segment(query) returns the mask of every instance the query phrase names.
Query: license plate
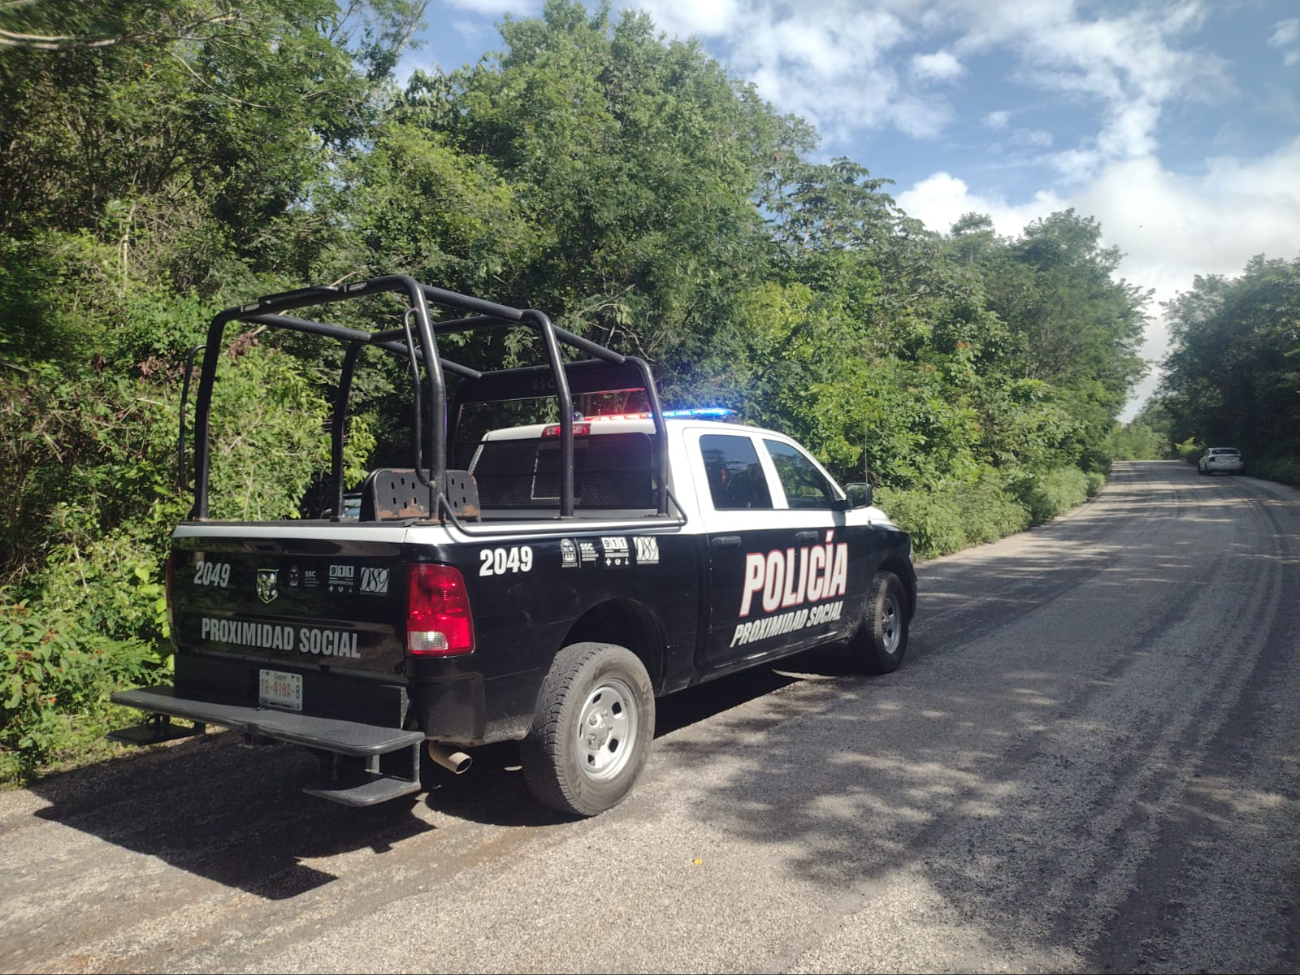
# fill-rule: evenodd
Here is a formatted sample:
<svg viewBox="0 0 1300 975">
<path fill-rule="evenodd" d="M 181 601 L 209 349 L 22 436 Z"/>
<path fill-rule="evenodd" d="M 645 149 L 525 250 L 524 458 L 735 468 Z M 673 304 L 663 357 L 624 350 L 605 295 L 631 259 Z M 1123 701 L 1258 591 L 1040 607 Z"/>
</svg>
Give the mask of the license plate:
<svg viewBox="0 0 1300 975">
<path fill-rule="evenodd" d="M 259 705 L 282 708 L 297 711 L 302 711 L 303 692 L 301 675 L 270 670 L 259 670 Z"/>
</svg>

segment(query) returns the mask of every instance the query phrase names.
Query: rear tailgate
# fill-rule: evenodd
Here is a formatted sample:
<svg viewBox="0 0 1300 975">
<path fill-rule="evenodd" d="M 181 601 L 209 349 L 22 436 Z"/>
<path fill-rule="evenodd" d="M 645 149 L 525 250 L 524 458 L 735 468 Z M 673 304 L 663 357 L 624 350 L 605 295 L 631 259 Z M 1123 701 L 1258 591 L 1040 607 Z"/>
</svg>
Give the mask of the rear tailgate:
<svg viewBox="0 0 1300 975">
<path fill-rule="evenodd" d="M 393 677 L 404 673 L 404 569 L 401 544 L 389 530 L 383 540 L 320 538 L 321 533 L 284 527 L 273 536 L 231 534 L 229 528 L 205 538 L 197 528 L 174 538 L 172 595 L 173 619 L 178 650 L 245 658 L 251 663 L 306 669 L 343 669 Z"/>
</svg>

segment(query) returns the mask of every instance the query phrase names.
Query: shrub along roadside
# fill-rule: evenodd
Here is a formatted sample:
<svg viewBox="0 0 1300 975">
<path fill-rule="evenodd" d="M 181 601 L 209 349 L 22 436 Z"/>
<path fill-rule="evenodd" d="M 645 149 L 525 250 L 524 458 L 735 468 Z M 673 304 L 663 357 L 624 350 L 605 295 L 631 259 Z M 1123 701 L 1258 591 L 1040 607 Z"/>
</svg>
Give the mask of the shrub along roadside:
<svg viewBox="0 0 1300 975">
<path fill-rule="evenodd" d="M 1096 494 L 1105 483 L 1105 475 L 1064 466 L 1044 473 L 1022 472 L 1005 478 L 990 472 L 974 483 L 948 481 L 931 488 L 904 490 L 881 487 L 875 492 L 878 504 L 899 526 L 911 534 L 916 558 L 931 558 L 953 553 L 970 546 L 987 543 L 1056 517 Z"/>
<path fill-rule="evenodd" d="M 1247 457 L 1246 462 L 1246 473 L 1258 477 L 1295 487 L 1300 487 L 1300 458 L 1291 456 L 1276 458 L 1267 458 L 1255 461 Z"/>
<path fill-rule="evenodd" d="M 69 616 L 53 621 L 34 615 L 26 603 L 9 603 L 0 598 L 0 642 L 3 666 L 3 682 L 0 686 L 0 783 L 26 782 L 39 773 L 66 765 L 81 765 L 110 755 L 119 749 L 102 738 L 107 731 L 133 723 L 133 714 L 110 704 L 107 697 L 115 689 L 155 682 L 165 667 L 152 645 L 138 640 L 114 640 L 92 632 Z"/>
</svg>

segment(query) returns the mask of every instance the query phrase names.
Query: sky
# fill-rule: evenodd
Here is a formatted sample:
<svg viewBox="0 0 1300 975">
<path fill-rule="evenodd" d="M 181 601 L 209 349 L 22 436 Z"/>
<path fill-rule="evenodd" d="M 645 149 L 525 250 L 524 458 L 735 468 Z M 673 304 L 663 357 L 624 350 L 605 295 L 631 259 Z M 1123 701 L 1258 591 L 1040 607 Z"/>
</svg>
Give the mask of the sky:
<svg viewBox="0 0 1300 975">
<path fill-rule="evenodd" d="M 988 213 L 1000 235 L 1017 236 L 1030 221 L 1068 207 L 1100 221 L 1104 242 L 1125 254 L 1118 275 L 1154 292 L 1142 355 L 1153 365 L 1124 412 L 1130 418 L 1154 388 L 1169 340 L 1159 304 L 1192 287 L 1196 274 L 1238 275 L 1254 254 L 1291 260 L 1300 257 L 1300 2 L 1290 0 L 1130 0 L 1121 3 L 1068 0 L 642 0 L 632 5 L 613 0 L 615 10 L 631 5 L 647 11 L 667 37 L 694 37 L 736 77 L 751 81 L 774 108 L 803 116 L 821 132 L 818 160 L 846 156 L 894 182 L 888 189 L 905 211 L 941 233 L 965 212 Z M 540 14 L 543 0 L 431 0 L 420 46 L 406 55 L 401 69 L 455 68 L 502 48 L 497 26 L 504 17 Z"/>
</svg>

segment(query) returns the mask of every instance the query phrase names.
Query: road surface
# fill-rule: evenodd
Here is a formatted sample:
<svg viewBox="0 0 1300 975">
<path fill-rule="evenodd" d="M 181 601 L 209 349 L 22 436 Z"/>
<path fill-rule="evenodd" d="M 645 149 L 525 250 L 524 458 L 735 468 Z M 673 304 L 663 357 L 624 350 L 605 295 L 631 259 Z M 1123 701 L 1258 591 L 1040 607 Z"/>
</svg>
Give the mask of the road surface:
<svg viewBox="0 0 1300 975">
<path fill-rule="evenodd" d="M 1251 478 L 1202 478 L 1184 464 L 1120 464 L 1099 497 L 1047 526 L 920 567 L 921 603 L 904 668 L 882 679 L 850 675 L 826 652 L 795 659 L 661 701 L 659 738 L 645 775 L 628 802 L 597 819 L 573 822 L 541 810 L 527 796 L 509 749 L 487 750 L 470 773 L 413 800 L 362 811 L 300 795 L 313 762 L 292 748 L 248 751 L 221 733 L 0 794 L 0 971 L 962 971 L 1297 971 L 1300 963 L 1300 492 Z"/>
</svg>

